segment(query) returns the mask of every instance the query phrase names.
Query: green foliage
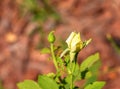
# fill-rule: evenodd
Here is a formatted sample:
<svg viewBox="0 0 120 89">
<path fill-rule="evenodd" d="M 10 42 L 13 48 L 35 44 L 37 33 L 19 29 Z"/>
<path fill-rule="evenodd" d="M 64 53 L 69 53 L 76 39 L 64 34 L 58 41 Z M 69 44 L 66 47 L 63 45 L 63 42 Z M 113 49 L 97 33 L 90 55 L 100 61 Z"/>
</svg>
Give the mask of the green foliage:
<svg viewBox="0 0 120 89">
<path fill-rule="evenodd" d="M 38 84 L 38 83 L 35 82 L 31 80 L 25 80 L 25 81 L 17 84 L 17 85 L 19 88 L 20 89 L 41 89 Z"/>
<path fill-rule="evenodd" d="M 87 41 L 84 41 L 80 40 L 80 34 L 78 34 L 74 32 L 71 37 L 71 34 L 68 40 L 67 38 L 67 44 L 69 45 L 62 53 L 58 55 L 56 51 L 57 50 L 59 50 L 58 47 L 55 46 L 53 40 L 52 43 L 50 39 L 49 43 L 50 41 L 50 49 L 48 48 L 43 49 L 42 51 L 46 53 L 51 53 L 52 58 L 56 69 L 56 73 L 51 73 L 44 75 L 39 75 L 38 78 L 38 83 L 36 82 L 30 81 L 26 81 L 19 83 L 18 84 L 19 89 L 26 89 L 29 87 L 36 87 L 33 89 L 37 89 L 40 87 L 42 89 L 80 89 L 102 89 L 102 88 L 105 84 L 105 82 L 99 81 L 97 81 L 97 76 L 98 70 L 100 66 L 101 63 L 99 59 L 99 53 L 96 53 L 92 55 L 87 58 L 80 64 L 77 63 L 77 58 L 79 51 L 80 51 L 85 47 L 91 42 L 91 39 Z M 79 87 L 75 85 L 76 82 L 81 80 L 85 80 L 85 83 Z M 52 36 L 54 36 L 53 32 L 52 31 Z M 76 42 L 77 38 L 79 41 Z M 78 51 L 73 51 L 73 49 L 76 50 Z M 28 88 L 30 89 L 32 89 L 32 88 Z M 48 38 L 50 37 L 49 35 Z M 70 48 L 73 47 L 75 48 Z M 72 62 L 71 60 L 72 57 Z M 75 45 L 74 42 L 75 41 Z M 73 39 L 76 39 L 74 40 Z M 72 41 L 72 44 L 71 42 Z M 39 84 L 39 87 L 38 86 Z"/>
<path fill-rule="evenodd" d="M 48 0 L 40 0 L 42 1 L 36 0 L 24 0 L 22 4 L 21 5 L 21 10 L 23 11 L 24 15 L 29 14 L 32 16 L 32 19 L 41 23 L 42 23 L 48 19 L 50 17 L 55 19 L 56 20 L 60 20 L 60 16 L 59 15 L 55 10 Z"/>
<path fill-rule="evenodd" d="M 41 75 L 39 75 L 38 79 L 38 83 L 41 88 L 44 89 L 59 89 L 59 87 L 55 80 L 54 80 L 51 78 L 47 76 Z"/>
<path fill-rule="evenodd" d="M 97 53 L 89 57 L 81 63 L 80 70 L 81 72 L 86 70 L 90 68 L 95 62 L 99 60 L 99 54 Z"/>
<path fill-rule="evenodd" d="M 88 85 L 83 89 L 101 89 L 105 84 L 105 82 L 101 82 L 95 81 L 97 82 L 92 82 L 94 83 Z"/>
<path fill-rule="evenodd" d="M 50 49 L 48 48 L 43 48 L 43 50 L 42 48 L 40 52 L 44 54 L 50 53 Z"/>
</svg>

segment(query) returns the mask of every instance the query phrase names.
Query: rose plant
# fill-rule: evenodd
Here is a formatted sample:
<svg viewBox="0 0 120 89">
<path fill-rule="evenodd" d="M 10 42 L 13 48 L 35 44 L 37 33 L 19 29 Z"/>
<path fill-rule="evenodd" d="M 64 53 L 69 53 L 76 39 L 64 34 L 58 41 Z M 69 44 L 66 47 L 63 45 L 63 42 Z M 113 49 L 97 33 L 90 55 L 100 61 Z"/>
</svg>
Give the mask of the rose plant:
<svg viewBox="0 0 120 89">
<path fill-rule="evenodd" d="M 51 54 L 54 65 L 55 65 L 56 71 L 55 73 L 49 73 L 45 75 L 46 74 L 40 75 L 38 77 L 38 81 L 36 82 L 32 80 L 26 80 L 17 84 L 18 88 L 21 89 L 102 89 L 102 88 L 105 84 L 105 82 L 103 81 L 97 81 L 97 75 L 100 64 L 99 55 L 99 53 L 96 53 L 92 55 L 87 58 L 80 64 L 78 64 L 77 59 L 78 53 L 91 42 L 91 39 L 90 39 L 86 41 L 82 41 L 80 37 L 80 33 L 72 32 L 68 38 L 67 38 L 66 42 L 68 47 L 61 53 L 59 55 L 59 52 L 57 54 L 56 50 L 59 51 L 56 46 L 54 44 L 56 37 L 55 39 L 54 31 L 51 31 L 48 36 L 48 40 L 50 44 L 50 48 L 46 48 L 45 47 L 44 52 L 49 53 Z M 78 82 L 80 82 L 81 81 L 84 80 L 82 84 Z"/>
</svg>

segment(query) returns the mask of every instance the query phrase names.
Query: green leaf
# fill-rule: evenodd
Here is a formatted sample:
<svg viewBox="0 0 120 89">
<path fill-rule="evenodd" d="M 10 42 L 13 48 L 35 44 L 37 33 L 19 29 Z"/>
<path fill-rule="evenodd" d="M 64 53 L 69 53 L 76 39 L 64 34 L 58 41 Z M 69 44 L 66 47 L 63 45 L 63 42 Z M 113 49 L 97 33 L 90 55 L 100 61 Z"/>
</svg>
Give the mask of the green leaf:
<svg viewBox="0 0 120 89">
<path fill-rule="evenodd" d="M 86 81 L 84 86 L 86 86 L 96 81 L 97 77 L 96 79 L 96 76 L 91 76 L 93 77 L 88 78 Z"/>
<path fill-rule="evenodd" d="M 93 66 L 92 64 L 92 68 L 91 66 L 89 70 L 92 74 L 92 76 L 86 79 L 85 77 L 86 81 L 84 86 L 86 86 L 91 83 L 95 82 L 97 79 L 97 78 L 99 71 L 98 71 L 100 67 L 101 63 L 101 61 L 99 59 Z M 86 75 L 87 77 L 87 74 Z"/>
<path fill-rule="evenodd" d="M 40 52 L 44 54 L 49 53 L 50 53 L 50 49 L 48 48 L 43 48 Z"/>
<path fill-rule="evenodd" d="M 70 75 L 69 75 L 65 77 L 65 81 L 64 85 L 65 89 L 70 89 L 71 77 Z"/>
<path fill-rule="evenodd" d="M 99 54 L 97 53 L 89 57 L 82 62 L 80 66 L 80 70 L 81 72 L 85 71 L 85 70 L 90 68 L 99 58 Z"/>
<path fill-rule="evenodd" d="M 85 79 L 89 79 L 92 75 L 93 74 L 89 71 L 88 71 L 85 76 Z"/>
<path fill-rule="evenodd" d="M 26 80 L 23 82 L 21 82 L 17 84 L 18 88 L 21 89 L 41 89 L 38 84 L 34 81 L 30 80 Z"/>
<path fill-rule="evenodd" d="M 83 89 L 102 89 L 102 88 L 105 84 L 105 82 L 101 82 L 95 81 L 97 82 L 92 82 L 94 83 L 88 85 Z"/>
<path fill-rule="evenodd" d="M 81 79 L 80 74 L 79 64 L 77 63 L 76 62 L 75 68 L 73 74 L 73 81 L 80 80 Z"/>
<path fill-rule="evenodd" d="M 89 68 L 89 72 L 90 70 L 94 76 L 97 76 L 99 72 L 99 69 L 101 65 L 101 60 L 99 60 L 95 62 L 94 65 L 93 65 Z"/>
<path fill-rule="evenodd" d="M 44 89 L 59 89 L 59 87 L 55 81 L 51 78 L 50 78 L 47 76 L 43 75 L 39 75 L 38 79 L 38 83 L 41 88 Z"/>
</svg>

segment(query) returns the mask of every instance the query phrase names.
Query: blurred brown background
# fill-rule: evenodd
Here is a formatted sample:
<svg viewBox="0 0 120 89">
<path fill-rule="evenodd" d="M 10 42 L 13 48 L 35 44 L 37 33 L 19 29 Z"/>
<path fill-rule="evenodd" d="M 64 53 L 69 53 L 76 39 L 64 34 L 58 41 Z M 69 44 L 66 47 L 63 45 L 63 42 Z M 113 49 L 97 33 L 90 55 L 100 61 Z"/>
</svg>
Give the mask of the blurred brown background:
<svg viewBox="0 0 120 89">
<path fill-rule="evenodd" d="M 59 40 L 55 43 L 62 43 L 61 39 L 65 39 L 71 31 L 76 31 L 80 32 L 83 39 L 93 38 L 93 40 L 91 44 L 80 52 L 78 59 L 79 62 L 91 54 L 99 51 L 102 62 L 102 65 L 100 70 L 99 79 L 107 81 L 107 83 L 104 89 L 120 89 L 120 83 L 119 85 L 120 79 L 120 0 L 59 0 L 61 1 L 55 0 L 0 0 L 0 79 L 2 86 L 6 89 L 16 89 L 16 83 L 25 79 L 32 79 L 36 80 L 38 74 L 47 73 L 55 70 L 52 61 L 48 61 L 47 59 L 49 55 L 40 53 L 40 49 L 44 47 L 48 46 L 47 35 L 51 30 L 55 30 L 55 34 Z"/>
</svg>

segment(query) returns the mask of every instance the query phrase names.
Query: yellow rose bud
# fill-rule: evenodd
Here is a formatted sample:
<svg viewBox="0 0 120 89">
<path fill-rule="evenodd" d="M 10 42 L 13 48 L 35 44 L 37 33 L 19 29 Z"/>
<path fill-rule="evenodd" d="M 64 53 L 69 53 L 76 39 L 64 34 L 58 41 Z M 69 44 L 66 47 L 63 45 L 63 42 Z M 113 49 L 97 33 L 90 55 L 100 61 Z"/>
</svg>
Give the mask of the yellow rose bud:
<svg viewBox="0 0 120 89">
<path fill-rule="evenodd" d="M 67 44 L 70 49 L 71 45 L 72 40 L 76 34 L 75 32 L 72 32 L 66 41 Z"/>
<path fill-rule="evenodd" d="M 80 51 L 83 47 L 83 42 L 82 42 L 80 37 L 80 33 L 78 33 L 72 32 L 66 41 L 67 44 L 69 49 L 70 49 L 71 52 L 76 52 Z"/>
</svg>

